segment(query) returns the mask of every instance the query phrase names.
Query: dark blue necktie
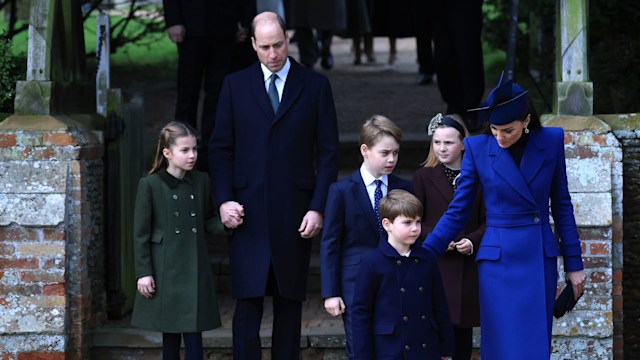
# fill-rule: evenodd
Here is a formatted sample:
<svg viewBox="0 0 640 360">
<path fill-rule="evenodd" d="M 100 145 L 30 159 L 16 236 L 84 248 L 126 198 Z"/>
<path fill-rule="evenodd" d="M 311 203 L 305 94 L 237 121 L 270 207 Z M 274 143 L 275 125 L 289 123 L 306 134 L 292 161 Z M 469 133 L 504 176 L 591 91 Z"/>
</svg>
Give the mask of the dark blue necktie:
<svg viewBox="0 0 640 360">
<path fill-rule="evenodd" d="M 376 187 L 374 194 L 374 210 L 376 217 L 378 225 L 378 228 L 380 236 L 382 236 L 384 231 L 383 227 L 382 227 L 380 215 L 379 210 L 379 203 L 383 196 L 381 187 L 382 183 L 382 181 L 378 179 L 376 181 L 375 179 Z"/>
<path fill-rule="evenodd" d="M 276 79 L 278 79 L 278 75 L 274 73 L 270 76 L 270 82 L 268 90 L 268 94 L 274 114 L 277 113 L 280 101 L 279 98 L 278 91 L 275 84 Z"/>
</svg>

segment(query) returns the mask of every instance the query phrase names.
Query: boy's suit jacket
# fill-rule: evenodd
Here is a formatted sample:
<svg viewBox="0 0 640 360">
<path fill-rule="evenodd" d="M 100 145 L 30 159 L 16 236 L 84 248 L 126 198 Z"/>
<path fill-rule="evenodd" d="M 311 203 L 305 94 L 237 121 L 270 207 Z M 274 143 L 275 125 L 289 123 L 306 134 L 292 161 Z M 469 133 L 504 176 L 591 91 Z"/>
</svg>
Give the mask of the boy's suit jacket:
<svg viewBox="0 0 640 360">
<path fill-rule="evenodd" d="M 463 237 L 472 240 L 474 253 L 470 255 L 464 255 L 456 251 L 448 251 L 438 260 L 448 301 L 450 311 L 453 324 L 462 327 L 480 326 L 479 300 L 478 295 L 478 277 L 475 256 L 485 229 L 485 215 L 479 190 L 469 220 L 462 231 L 457 235 L 454 241 L 458 241 Z M 445 174 L 441 164 L 434 167 L 422 167 L 414 174 L 413 183 L 415 194 L 424 206 L 422 221 L 422 239 L 431 232 L 440 218 L 446 211 L 454 195 L 453 187 Z"/>
<path fill-rule="evenodd" d="M 306 212 L 312 209 L 323 214 L 329 187 L 337 177 L 337 155 L 338 134 L 335 107 L 329 82 L 327 78 L 300 65 L 290 57 L 291 66 L 278 110 L 274 116 L 265 87 L 262 70 L 258 62 L 248 68 L 227 76 L 221 93 L 214 130 L 209 145 L 211 151 L 210 162 L 215 200 L 217 208 L 225 201 L 235 200 L 244 206 L 244 223 L 234 231 L 229 243 L 233 293 L 235 298 L 248 298 L 264 296 L 270 267 L 272 266 L 281 297 L 303 301 L 305 294 L 312 239 L 301 239 L 298 229 Z"/>
<path fill-rule="evenodd" d="M 331 185 L 327 201 L 324 226 L 320 249 L 321 261 L 321 292 L 323 298 L 341 296 L 347 307 L 352 303 L 355 280 L 362 255 L 367 249 L 375 249 L 378 245 L 380 237 L 376 217 L 359 168 L 348 177 Z M 391 174 L 388 177 L 388 191 L 395 189 L 402 189 L 413 193 L 413 188 L 411 182 Z"/>
<path fill-rule="evenodd" d="M 419 247 L 412 250 L 409 257 L 402 256 L 386 241 L 382 241 L 378 248 L 368 251 L 364 257 L 358 273 L 352 309 L 355 359 L 390 359 L 439 360 L 441 356 L 451 356 L 453 351 L 453 334 L 448 307 L 437 263 L 436 257 L 424 249 Z"/>
</svg>

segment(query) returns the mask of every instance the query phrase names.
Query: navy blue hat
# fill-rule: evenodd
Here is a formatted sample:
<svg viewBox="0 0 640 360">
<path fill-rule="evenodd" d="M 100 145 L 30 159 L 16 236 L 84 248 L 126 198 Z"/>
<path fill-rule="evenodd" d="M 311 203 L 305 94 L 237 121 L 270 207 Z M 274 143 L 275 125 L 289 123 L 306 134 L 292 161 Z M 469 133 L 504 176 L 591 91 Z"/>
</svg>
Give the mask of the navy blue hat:
<svg viewBox="0 0 640 360">
<path fill-rule="evenodd" d="M 527 114 L 527 91 L 515 83 L 511 80 L 503 81 L 504 73 L 500 79 L 499 84 L 491 91 L 486 100 L 479 108 L 467 110 L 470 112 L 476 112 L 480 123 L 484 123 L 488 122 L 494 125 L 503 125 L 508 124 L 516 120 L 523 120 Z"/>
</svg>

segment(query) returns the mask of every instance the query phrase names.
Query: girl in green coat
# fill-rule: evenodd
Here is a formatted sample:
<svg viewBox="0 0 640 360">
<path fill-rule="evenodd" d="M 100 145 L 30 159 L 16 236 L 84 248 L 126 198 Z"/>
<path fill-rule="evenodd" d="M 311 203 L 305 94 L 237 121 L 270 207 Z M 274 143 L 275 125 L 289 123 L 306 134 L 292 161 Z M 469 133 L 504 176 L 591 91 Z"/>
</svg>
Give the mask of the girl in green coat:
<svg viewBox="0 0 640 360">
<path fill-rule="evenodd" d="M 132 321 L 133 326 L 163 332 L 163 359 L 179 359 L 180 344 L 183 337 L 186 351 L 185 359 L 203 359 L 202 331 L 220 327 L 220 322 L 215 287 L 206 244 L 207 234 L 224 233 L 219 217 L 213 215 L 210 194 L 210 183 L 208 174 L 194 170 L 197 158 L 197 142 L 195 130 L 186 124 L 172 122 L 163 127 L 158 138 L 158 145 L 153 167 L 147 176 L 140 180 L 137 193 L 134 218 L 134 250 L 138 293 L 135 300 Z"/>
</svg>

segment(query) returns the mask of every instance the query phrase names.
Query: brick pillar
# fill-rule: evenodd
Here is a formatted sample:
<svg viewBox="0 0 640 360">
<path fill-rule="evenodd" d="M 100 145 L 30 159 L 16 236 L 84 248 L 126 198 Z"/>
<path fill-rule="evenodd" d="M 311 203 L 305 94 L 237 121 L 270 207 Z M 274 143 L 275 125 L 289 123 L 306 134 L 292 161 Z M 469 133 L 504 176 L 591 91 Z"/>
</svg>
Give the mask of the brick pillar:
<svg viewBox="0 0 640 360">
<path fill-rule="evenodd" d="M 21 116 L 13 115 L 0 124 L 0 359 L 88 359 L 91 340 L 88 335 L 91 327 L 105 319 L 105 304 L 102 214 L 103 174 L 102 156 L 104 151 L 100 133 L 91 132 L 66 116 Z"/>
<path fill-rule="evenodd" d="M 546 118 L 545 126 L 562 126 L 565 130 L 565 148 L 568 182 L 580 238 L 582 242 L 582 252 L 587 278 L 585 293 L 572 312 L 559 319 L 554 321 L 553 358 L 564 359 L 623 359 L 614 354 L 621 353 L 621 332 L 616 331 L 622 326 L 622 316 L 621 297 L 616 295 L 621 286 L 622 254 L 622 146 L 607 124 L 600 119 L 592 116 L 585 117 L 575 116 L 551 116 Z M 561 276 L 559 289 L 564 286 L 564 269 L 559 266 Z"/>
<path fill-rule="evenodd" d="M 624 215 L 624 234 L 622 242 L 624 246 L 624 266 L 620 266 L 619 273 L 614 270 L 614 323 L 620 318 L 619 325 L 615 326 L 615 332 L 620 335 L 614 340 L 615 359 L 635 359 L 640 358 L 640 237 L 640 206 L 637 199 L 640 195 L 640 134 L 638 130 L 640 123 L 640 114 L 635 114 L 617 114 L 600 116 L 611 126 L 613 132 L 623 145 L 624 191 L 623 211 Z M 618 278 L 622 282 L 618 284 L 615 283 Z M 623 324 L 622 319 L 623 312 L 625 316 Z"/>
</svg>

